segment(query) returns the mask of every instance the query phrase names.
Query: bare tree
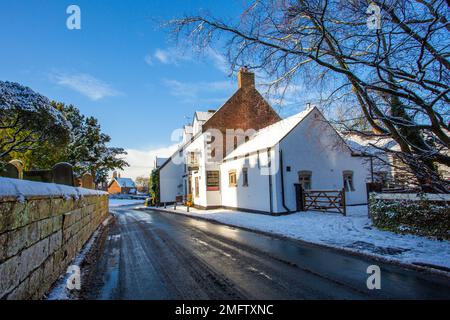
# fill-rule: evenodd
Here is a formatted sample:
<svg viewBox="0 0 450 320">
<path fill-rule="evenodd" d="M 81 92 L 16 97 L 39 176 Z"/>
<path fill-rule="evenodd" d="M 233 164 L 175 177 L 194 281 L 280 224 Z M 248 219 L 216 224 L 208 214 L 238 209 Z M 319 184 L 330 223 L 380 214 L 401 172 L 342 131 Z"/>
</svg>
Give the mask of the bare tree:
<svg viewBox="0 0 450 320">
<path fill-rule="evenodd" d="M 242 65 L 249 65 L 263 72 L 273 80 L 268 85 L 279 92 L 309 72 L 324 81 L 330 81 L 328 100 L 335 102 L 345 97 L 345 102 L 356 107 L 372 129 L 371 136 L 390 137 L 399 145 L 401 151 L 382 150 L 391 153 L 406 164 L 423 190 L 429 191 L 450 192 L 449 183 L 438 174 L 437 165 L 450 166 L 449 143 L 450 124 L 449 103 L 450 78 L 448 5 L 445 0 L 268 0 L 251 2 L 238 19 L 227 21 L 206 15 L 186 17 L 170 21 L 168 25 L 177 36 L 187 37 L 203 49 L 213 43 L 223 43 L 233 68 Z"/>
</svg>

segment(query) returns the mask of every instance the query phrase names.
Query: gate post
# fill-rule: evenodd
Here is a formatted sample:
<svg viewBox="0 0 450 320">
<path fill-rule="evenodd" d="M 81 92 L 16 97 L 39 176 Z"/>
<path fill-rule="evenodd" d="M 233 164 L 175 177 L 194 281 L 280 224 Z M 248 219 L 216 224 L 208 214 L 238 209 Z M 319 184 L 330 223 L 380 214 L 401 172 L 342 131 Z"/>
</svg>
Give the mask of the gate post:
<svg viewBox="0 0 450 320">
<path fill-rule="evenodd" d="M 296 198 L 296 207 L 297 211 L 304 211 L 304 194 L 303 189 L 301 185 L 297 183 L 295 183 L 294 186 L 295 186 Z"/>
<path fill-rule="evenodd" d="M 341 198 L 342 203 L 343 207 L 343 215 L 346 216 L 346 205 L 345 192 L 345 188 L 343 188 L 341 192 L 342 197 Z"/>
</svg>

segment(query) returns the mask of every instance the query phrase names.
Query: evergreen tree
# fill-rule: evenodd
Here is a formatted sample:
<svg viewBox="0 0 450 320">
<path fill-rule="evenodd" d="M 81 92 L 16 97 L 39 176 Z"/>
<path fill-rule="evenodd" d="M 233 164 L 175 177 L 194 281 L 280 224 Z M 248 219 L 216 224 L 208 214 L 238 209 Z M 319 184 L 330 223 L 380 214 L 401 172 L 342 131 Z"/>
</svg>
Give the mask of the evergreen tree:
<svg viewBox="0 0 450 320">
<path fill-rule="evenodd" d="M 51 102 L 45 97 L 35 92 L 29 88 L 16 83 L 0 81 L 0 161 L 6 162 L 20 154 L 24 154 L 28 155 L 39 148 L 48 150 L 57 149 L 67 144 L 69 140 L 70 124 L 61 112 L 52 107 Z M 47 157 L 52 157 L 55 153 L 47 152 Z M 43 154 L 40 155 L 44 158 Z"/>
<path fill-rule="evenodd" d="M 152 204 L 155 205 L 159 203 L 160 202 L 159 193 L 159 172 L 157 169 L 153 169 L 150 176 L 149 188 L 149 192 L 152 200 Z"/>
<path fill-rule="evenodd" d="M 65 156 L 66 161 L 70 163 L 74 166 L 74 171 L 79 175 L 86 173 L 90 173 L 94 178 L 95 182 L 98 184 L 107 182 L 107 178 L 109 170 L 119 169 L 121 170 L 129 164 L 120 157 L 126 154 L 124 148 L 108 147 L 107 145 L 111 140 L 110 136 L 101 132 L 101 128 L 96 118 L 92 117 L 85 117 L 81 115 L 78 109 L 72 105 L 66 106 L 60 103 L 54 103 L 55 107 L 61 111 L 72 125 L 72 134 L 71 141 L 67 148 Z"/>
</svg>

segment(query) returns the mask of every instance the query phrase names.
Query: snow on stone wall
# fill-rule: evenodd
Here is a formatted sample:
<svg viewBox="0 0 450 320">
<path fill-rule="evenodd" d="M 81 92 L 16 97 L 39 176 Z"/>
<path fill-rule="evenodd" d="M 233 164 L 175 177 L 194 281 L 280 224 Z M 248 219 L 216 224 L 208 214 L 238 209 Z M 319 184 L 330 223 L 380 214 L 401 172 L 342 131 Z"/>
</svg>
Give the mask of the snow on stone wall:
<svg viewBox="0 0 450 320">
<path fill-rule="evenodd" d="M 52 184 L 10 179 L 0 178 L 0 299 L 38 299 L 42 297 L 61 274 L 66 272 L 67 267 L 98 226 L 108 215 L 108 193 L 98 191 Z"/>
<path fill-rule="evenodd" d="M 93 195 L 107 195 L 107 193 L 102 191 L 88 189 L 57 184 L 51 183 L 46 183 L 15 179 L 5 178 L 0 177 L 0 197 L 12 197 L 17 198 L 20 202 L 28 198 L 43 196 L 54 197 L 74 198 L 77 199 L 82 196 Z"/>
</svg>

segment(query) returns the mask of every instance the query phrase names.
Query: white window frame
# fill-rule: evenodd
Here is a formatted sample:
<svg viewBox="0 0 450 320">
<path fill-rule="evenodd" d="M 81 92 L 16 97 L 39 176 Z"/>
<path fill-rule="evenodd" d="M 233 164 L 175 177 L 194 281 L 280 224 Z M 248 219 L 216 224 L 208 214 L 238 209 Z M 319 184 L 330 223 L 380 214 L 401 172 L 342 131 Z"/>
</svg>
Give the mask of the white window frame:
<svg viewBox="0 0 450 320">
<path fill-rule="evenodd" d="M 344 188 L 345 192 L 351 192 L 355 191 L 354 184 L 354 175 L 353 171 L 349 170 L 345 170 L 344 172 L 343 170 L 343 180 Z M 350 179 L 350 180 L 348 179 L 349 177 Z"/>
</svg>

